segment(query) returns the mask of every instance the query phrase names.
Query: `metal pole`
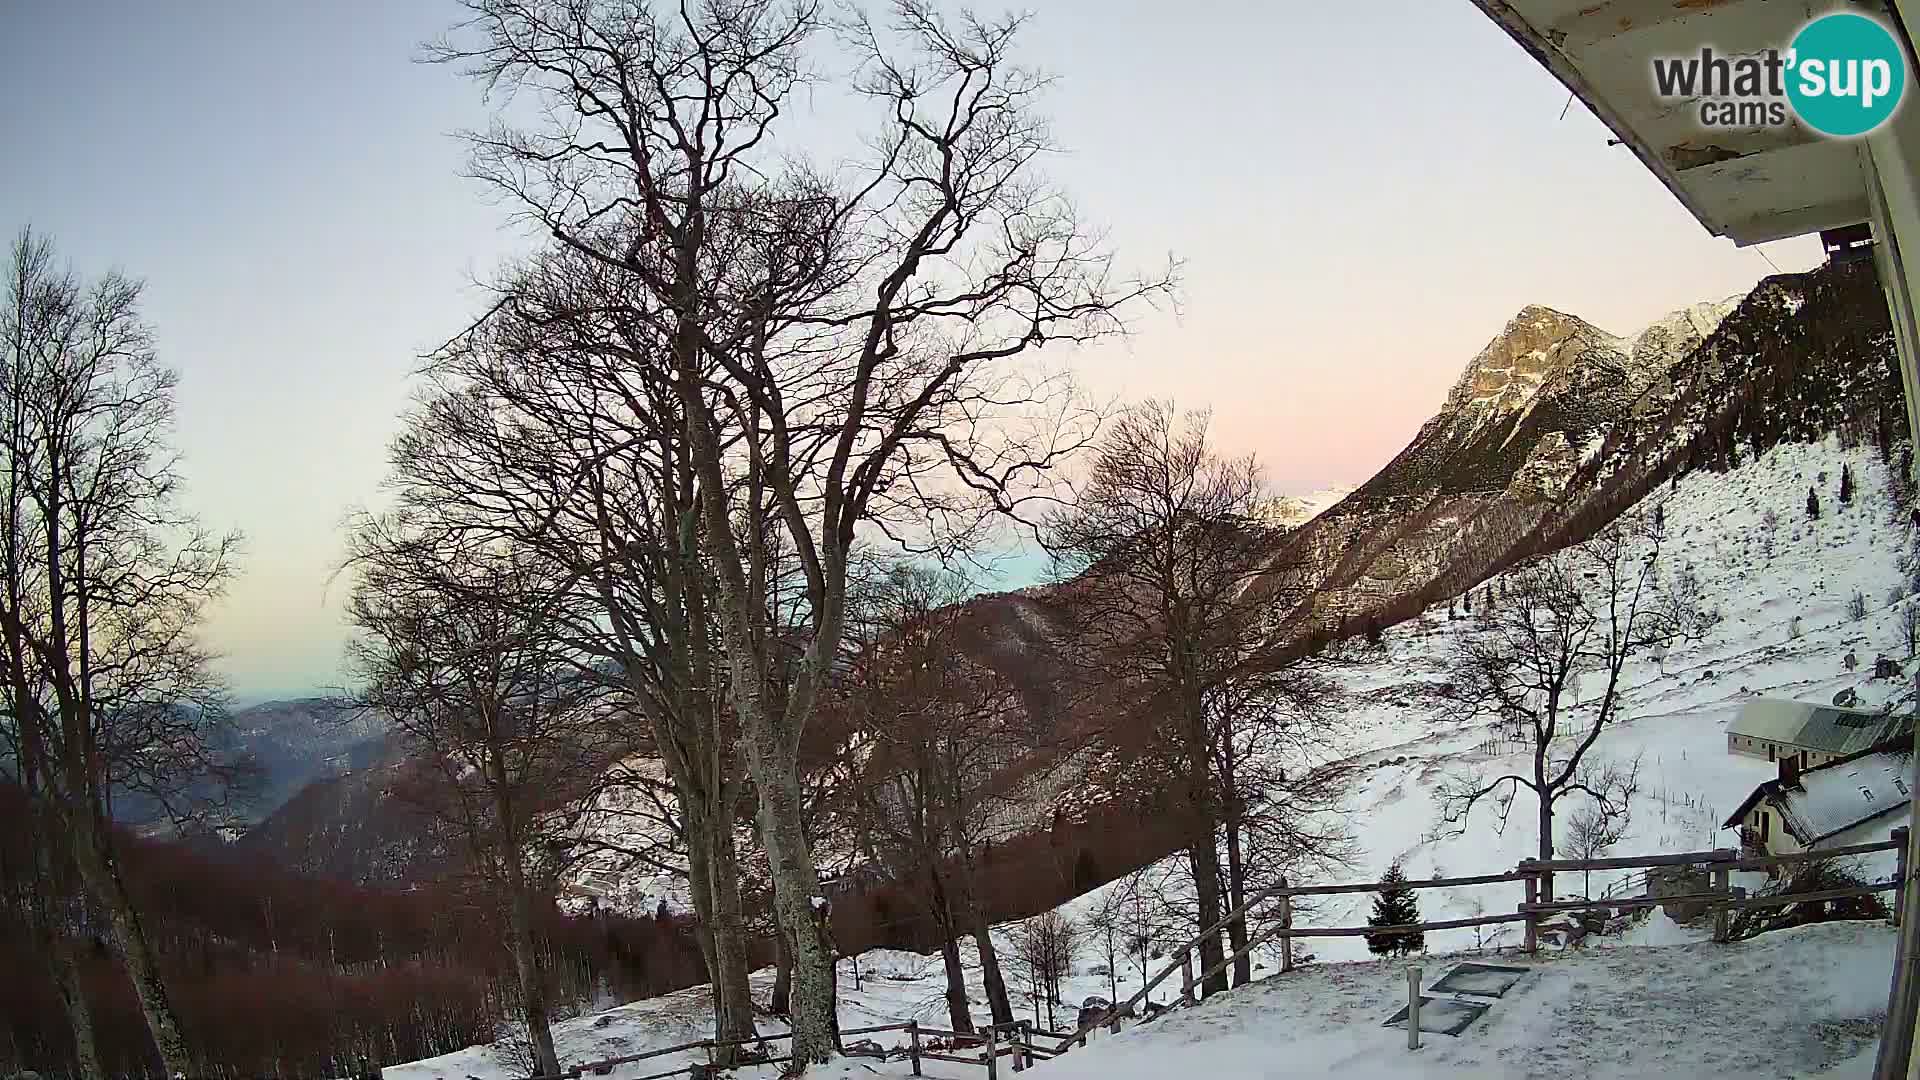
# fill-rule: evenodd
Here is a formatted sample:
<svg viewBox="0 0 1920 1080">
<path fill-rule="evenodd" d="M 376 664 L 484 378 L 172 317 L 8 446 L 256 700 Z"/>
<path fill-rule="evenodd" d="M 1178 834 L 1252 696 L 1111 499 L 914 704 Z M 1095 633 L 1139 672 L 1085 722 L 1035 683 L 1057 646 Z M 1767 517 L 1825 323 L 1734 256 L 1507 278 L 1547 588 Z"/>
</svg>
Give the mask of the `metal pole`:
<svg viewBox="0 0 1920 1080">
<path fill-rule="evenodd" d="M 1409 964 L 1406 971 L 1408 983 L 1408 1050 L 1416 1050 L 1420 1048 L 1420 1038 L 1421 968 L 1416 964 Z"/>
<path fill-rule="evenodd" d="M 1920 918 L 1907 917 L 1900 919 L 1887 1014 L 1876 1058 L 1873 1080 L 1910 1080 L 1912 1074 L 1910 1062 L 1916 1023 L 1916 981 L 1920 979 Z M 1896 899 L 1896 905 L 1910 913 L 1920 912 L 1920 888 L 1913 879 L 1914 875 L 1902 881 Z M 1920 842 L 1920 829 L 1914 828 L 1915 819 L 1920 819 L 1920 800 L 1912 804 L 1907 840 L 1910 846 Z M 1920 752 L 1912 757 L 1915 770 L 1909 784 L 1920 784 Z M 1907 862 L 1910 867 L 1919 861 L 1909 852 Z"/>
<path fill-rule="evenodd" d="M 1903 825 L 1893 830 L 1892 836 L 1899 844 L 1897 852 L 1896 882 L 1900 885 L 1894 895 L 1894 904 L 1892 910 L 1892 925 L 1898 927 L 1903 922 L 1906 893 L 1905 884 L 1911 868 L 1908 840 L 1910 829 Z"/>
</svg>

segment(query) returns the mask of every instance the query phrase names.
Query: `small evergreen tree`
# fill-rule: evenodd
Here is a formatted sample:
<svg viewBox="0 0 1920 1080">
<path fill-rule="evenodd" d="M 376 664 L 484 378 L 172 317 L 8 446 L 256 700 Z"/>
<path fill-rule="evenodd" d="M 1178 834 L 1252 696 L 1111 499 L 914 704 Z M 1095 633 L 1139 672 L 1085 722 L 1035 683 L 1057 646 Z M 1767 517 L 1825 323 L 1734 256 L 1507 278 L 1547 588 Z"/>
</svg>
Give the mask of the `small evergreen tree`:
<svg viewBox="0 0 1920 1080">
<path fill-rule="evenodd" d="M 1853 496 L 1854 486 L 1851 471 L 1848 465 L 1843 464 L 1840 479 L 1840 484 L 1838 498 L 1841 505 L 1849 505 Z"/>
<path fill-rule="evenodd" d="M 1368 926 L 1375 927 L 1417 924 L 1420 919 L 1415 891 L 1405 885 L 1407 878 L 1400 863 L 1397 859 L 1390 867 L 1381 881 L 1382 888 L 1377 893 Z M 1419 930 L 1389 933 L 1369 933 L 1365 935 L 1369 950 L 1377 956 L 1402 956 L 1424 949 L 1424 933 Z"/>
<path fill-rule="evenodd" d="M 1086 893 L 1099 886 L 1102 882 L 1099 866 L 1092 852 L 1087 847 L 1081 847 L 1076 858 L 1073 868 L 1073 882 L 1076 893 Z"/>
<path fill-rule="evenodd" d="M 1485 589 L 1483 596 L 1482 612 L 1483 616 L 1490 614 L 1493 609 L 1494 592 L 1493 587 L 1490 583 Z"/>
<path fill-rule="evenodd" d="M 1370 616 L 1365 625 L 1365 638 L 1370 645 L 1380 645 L 1383 640 L 1383 632 L 1377 616 Z"/>
<path fill-rule="evenodd" d="M 1810 485 L 1806 507 L 1807 515 L 1810 520 L 1818 520 L 1820 516 L 1820 505 L 1815 489 Z"/>
<path fill-rule="evenodd" d="M 1462 594 L 1461 599 L 1463 607 L 1463 612 L 1470 615 L 1473 609 L 1472 606 L 1471 593 L 1470 588 L 1466 593 Z"/>
</svg>

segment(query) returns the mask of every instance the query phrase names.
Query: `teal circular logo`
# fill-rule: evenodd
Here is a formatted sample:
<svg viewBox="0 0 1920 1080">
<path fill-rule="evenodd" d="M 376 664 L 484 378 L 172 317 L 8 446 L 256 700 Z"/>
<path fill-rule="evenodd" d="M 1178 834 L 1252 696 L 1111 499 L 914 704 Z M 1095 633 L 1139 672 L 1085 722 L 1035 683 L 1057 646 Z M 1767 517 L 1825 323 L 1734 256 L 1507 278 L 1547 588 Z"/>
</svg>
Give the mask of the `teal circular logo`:
<svg viewBox="0 0 1920 1080">
<path fill-rule="evenodd" d="M 1907 68 L 1900 44 L 1885 26 L 1873 19 L 1855 13 L 1835 13 L 1817 18 L 1801 29 L 1792 42 L 1786 91 L 1790 104 L 1801 121 L 1822 134 L 1839 137 L 1859 136 L 1874 130 L 1891 116 L 1903 96 Z"/>
</svg>

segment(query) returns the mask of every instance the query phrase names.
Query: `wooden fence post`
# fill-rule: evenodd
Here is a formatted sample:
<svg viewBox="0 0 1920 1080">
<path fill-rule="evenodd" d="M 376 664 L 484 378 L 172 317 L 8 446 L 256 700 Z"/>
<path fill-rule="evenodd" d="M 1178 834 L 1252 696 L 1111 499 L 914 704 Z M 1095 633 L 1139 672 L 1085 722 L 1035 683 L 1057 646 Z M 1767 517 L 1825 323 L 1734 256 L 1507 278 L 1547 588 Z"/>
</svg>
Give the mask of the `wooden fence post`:
<svg viewBox="0 0 1920 1080">
<path fill-rule="evenodd" d="M 1907 826 L 1899 826 L 1892 831 L 1892 839 L 1898 844 L 1896 873 L 1895 878 L 1896 889 L 1891 910 L 1892 925 L 1898 928 L 1901 924 L 1904 916 L 1903 908 L 1907 891 L 1905 885 L 1909 870 L 1909 849 L 1908 844 L 1909 830 Z"/>
<path fill-rule="evenodd" d="M 997 1041 L 998 1025 L 988 1025 L 987 1030 L 985 1049 L 988 1080 L 997 1080 L 997 1062 L 998 1050 Z"/>
<path fill-rule="evenodd" d="M 1519 869 L 1528 876 L 1524 879 L 1524 946 L 1527 954 L 1537 953 L 1539 914 L 1530 908 L 1538 902 L 1539 888 L 1539 878 L 1533 868 L 1536 859 L 1528 858 L 1521 861 Z"/>
<path fill-rule="evenodd" d="M 1730 873 L 1722 864 L 1715 866 L 1712 876 L 1713 890 L 1716 895 L 1714 941 L 1723 944 L 1729 940 L 1731 907 L 1726 902 L 1731 898 Z"/>
<path fill-rule="evenodd" d="M 909 1037 L 909 1051 L 911 1063 L 911 1075 L 916 1076 L 921 1076 L 921 1050 L 919 1026 L 916 1019 L 907 1022 L 907 1030 Z"/>
<path fill-rule="evenodd" d="M 1292 918 L 1292 902 L 1287 879 L 1283 877 L 1279 881 L 1280 889 L 1280 925 L 1283 932 L 1281 936 L 1281 957 L 1280 970 L 1283 974 L 1294 969 L 1291 942 Z"/>
<path fill-rule="evenodd" d="M 1182 973 L 1182 1003 L 1192 1007 L 1195 1003 L 1193 971 L 1191 960 L 1191 950 L 1183 947 L 1181 959 Z"/>
</svg>

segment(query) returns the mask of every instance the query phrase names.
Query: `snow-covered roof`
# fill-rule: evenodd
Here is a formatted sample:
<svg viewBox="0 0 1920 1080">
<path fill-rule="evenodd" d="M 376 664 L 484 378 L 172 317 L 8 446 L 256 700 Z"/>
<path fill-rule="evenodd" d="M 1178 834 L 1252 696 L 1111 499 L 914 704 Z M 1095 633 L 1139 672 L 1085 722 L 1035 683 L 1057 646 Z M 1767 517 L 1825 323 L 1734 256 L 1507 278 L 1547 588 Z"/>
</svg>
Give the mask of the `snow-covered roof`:
<svg viewBox="0 0 1920 1080">
<path fill-rule="evenodd" d="M 1781 816 L 1783 827 L 1804 845 L 1812 846 L 1840 832 L 1907 806 L 1911 795 L 1911 746 L 1897 743 L 1861 752 L 1799 773 L 1792 781 L 1777 779 L 1760 784 L 1725 823 L 1734 828 L 1755 803 L 1763 800 Z"/>
<path fill-rule="evenodd" d="M 1780 808 L 1790 830 L 1802 838 L 1802 843 L 1813 844 L 1869 819 L 1905 806 L 1909 803 L 1910 749 L 1883 749 L 1811 769 L 1800 774 L 1797 784 L 1782 787 L 1771 801 Z"/>
<path fill-rule="evenodd" d="M 1728 729 L 1728 734 L 1759 739 L 1839 755 L 1851 754 L 1869 748 L 1911 729 L 1911 716 L 1906 714 L 1887 714 L 1794 701 L 1756 699 L 1743 703 L 1739 716 Z"/>
</svg>

